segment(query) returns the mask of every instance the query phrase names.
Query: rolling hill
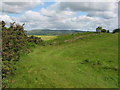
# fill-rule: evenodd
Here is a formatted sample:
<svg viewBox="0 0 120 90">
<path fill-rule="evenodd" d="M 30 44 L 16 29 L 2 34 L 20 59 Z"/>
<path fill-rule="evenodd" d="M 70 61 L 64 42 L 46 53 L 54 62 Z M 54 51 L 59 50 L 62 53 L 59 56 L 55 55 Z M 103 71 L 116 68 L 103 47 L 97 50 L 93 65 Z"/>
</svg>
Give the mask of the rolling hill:
<svg viewBox="0 0 120 90">
<path fill-rule="evenodd" d="M 118 86 L 118 34 L 114 34 L 106 33 L 98 35 L 99 34 L 93 33 L 79 33 L 75 34 L 58 36 L 53 40 L 45 41 L 44 45 L 37 45 L 36 47 L 32 48 L 32 52 L 27 55 L 22 55 L 19 62 L 18 62 L 16 66 L 17 70 L 14 72 L 17 74 L 7 77 L 7 79 L 6 80 L 2 80 L 6 83 L 7 87 L 14 88 L 117 88 Z"/>
<path fill-rule="evenodd" d="M 57 30 L 43 29 L 38 29 L 34 30 L 28 31 L 26 33 L 29 35 L 59 35 L 68 34 L 81 32 L 85 32 L 85 31 L 71 30 Z"/>
</svg>

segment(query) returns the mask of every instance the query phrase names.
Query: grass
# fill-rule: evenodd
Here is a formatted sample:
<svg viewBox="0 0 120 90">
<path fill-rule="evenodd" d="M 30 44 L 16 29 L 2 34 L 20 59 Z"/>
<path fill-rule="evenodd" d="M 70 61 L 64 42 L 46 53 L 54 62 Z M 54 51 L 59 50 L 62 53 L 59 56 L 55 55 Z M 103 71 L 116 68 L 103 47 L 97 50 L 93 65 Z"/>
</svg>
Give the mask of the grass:
<svg viewBox="0 0 120 90">
<path fill-rule="evenodd" d="M 16 74 L 10 76 L 5 80 L 4 81 L 8 87 L 13 88 L 117 88 L 118 86 L 118 57 L 118 34 L 106 34 L 96 35 L 92 33 L 88 33 L 86 34 L 79 34 L 71 35 L 57 36 L 59 37 L 54 40 L 50 40 L 45 46 L 36 46 L 33 50 L 33 52 L 32 52 L 27 55 L 21 56 L 21 60 L 17 63 L 16 68 L 17 66 Z M 76 39 L 76 38 L 80 36 L 80 38 Z M 69 42 L 65 42 L 66 39 Z"/>
<path fill-rule="evenodd" d="M 51 40 L 56 38 L 58 36 L 53 36 L 41 35 L 33 35 L 33 36 L 37 37 L 41 37 L 41 39 L 43 39 L 45 41 Z M 27 35 L 30 36 L 31 36 L 31 35 Z"/>
</svg>

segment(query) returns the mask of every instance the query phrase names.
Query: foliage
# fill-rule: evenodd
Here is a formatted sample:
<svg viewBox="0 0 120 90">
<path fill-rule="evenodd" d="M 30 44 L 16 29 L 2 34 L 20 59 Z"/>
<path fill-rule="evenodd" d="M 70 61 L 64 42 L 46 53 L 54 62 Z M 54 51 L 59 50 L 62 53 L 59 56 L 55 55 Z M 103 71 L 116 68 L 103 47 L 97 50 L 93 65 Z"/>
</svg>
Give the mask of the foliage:
<svg viewBox="0 0 120 90">
<path fill-rule="evenodd" d="M 102 30 L 102 27 L 98 27 L 96 28 Z"/>
<path fill-rule="evenodd" d="M 97 27 L 96 30 L 97 33 L 100 33 L 102 29 L 102 27 Z"/>
<path fill-rule="evenodd" d="M 14 74 L 14 70 L 16 70 L 15 65 L 17 61 L 18 61 L 20 57 L 20 53 L 22 52 L 23 53 L 29 53 L 30 51 L 28 47 L 32 44 L 28 44 L 30 43 L 33 43 L 38 44 L 42 41 L 41 38 L 33 37 L 34 36 L 28 37 L 27 36 L 25 33 L 24 28 L 23 29 L 24 23 L 23 25 L 15 24 L 15 21 L 14 23 L 10 23 L 10 27 L 6 28 L 8 27 L 5 27 L 6 23 L 3 21 L 1 21 L 0 25 L 2 28 L 2 42 L 3 40 L 2 45 L 2 62 L 3 60 L 2 77 L 4 78 L 9 75 L 12 74 Z"/>
<path fill-rule="evenodd" d="M 104 29 L 101 27 L 97 27 L 96 30 L 97 33 L 104 32 L 102 33 L 107 33 L 105 32 L 109 33 L 109 30 Z"/>
<path fill-rule="evenodd" d="M 37 44 L 40 44 L 42 41 L 41 37 L 29 36 L 31 37 L 27 37 L 27 41 L 30 42 Z"/>
<path fill-rule="evenodd" d="M 113 32 L 114 33 L 120 32 L 120 28 L 116 29 L 114 29 Z"/>
<path fill-rule="evenodd" d="M 106 32 L 109 33 L 111 31 L 107 30 Z"/>
<path fill-rule="evenodd" d="M 106 29 L 102 29 L 101 32 L 106 32 L 107 30 Z"/>
</svg>

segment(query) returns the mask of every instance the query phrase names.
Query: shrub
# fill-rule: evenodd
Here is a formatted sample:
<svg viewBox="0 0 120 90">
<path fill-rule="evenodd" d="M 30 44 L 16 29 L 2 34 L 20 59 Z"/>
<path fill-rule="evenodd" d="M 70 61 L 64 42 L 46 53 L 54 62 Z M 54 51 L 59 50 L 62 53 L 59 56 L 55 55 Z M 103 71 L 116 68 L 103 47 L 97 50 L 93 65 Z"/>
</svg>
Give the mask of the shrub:
<svg viewBox="0 0 120 90">
<path fill-rule="evenodd" d="M 27 36 L 25 33 L 24 28 L 23 29 L 24 23 L 23 25 L 15 24 L 15 21 L 14 23 L 10 23 L 10 27 L 6 28 L 8 27 L 5 27 L 6 24 L 3 20 L 1 23 L 0 21 L 0 25 L 2 29 L 2 42 L 3 40 L 2 45 L 2 60 L 3 62 L 2 75 L 3 78 L 7 76 L 8 75 L 13 74 L 13 73 L 15 69 L 15 67 L 14 66 L 19 59 L 20 58 L 20 54 L 21 52 L 24 53 L 28 53 L 29 51 L 29 47 L 27 46 L 31 45 L 28 43 L 32 43 L 39 44 L 42 40 L 41 38 L 33 37 L 34 36 L 28 37 Z"/>
<path fill-rule="evenodd" d="M 105 31 L 108 33 L 109 33 L 109 30 Z"/>
<path fill-rule="evenodd" d="M 120 32 L 120 28 L 116 29 L 114 29 L 113 32 L 114 33 Z"/>
<path fill-rule="evenodd" d="M 106 29 L 102 29 L 101 32 L 106 32 Z"/>
</svg>

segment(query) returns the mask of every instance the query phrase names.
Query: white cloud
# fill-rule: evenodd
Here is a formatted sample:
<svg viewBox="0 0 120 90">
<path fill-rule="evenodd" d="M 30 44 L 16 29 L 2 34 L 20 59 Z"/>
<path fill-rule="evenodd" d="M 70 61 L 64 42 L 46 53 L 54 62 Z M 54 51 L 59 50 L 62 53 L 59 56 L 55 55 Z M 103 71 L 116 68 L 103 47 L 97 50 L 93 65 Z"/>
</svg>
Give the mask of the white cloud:
<svg viewBox="0 0 120 90">
<path fill-rule="evenodd" d="M 89 30 L 94 31 L 96 27 L 101 26 L 106 29 L 113 30 L 115 27 L 116 29 L 118 24 L 117 19 L 117 15 L 116 8 L 115 4 L 111 3 L 82 3 L 84 2 L 79 3 L 71 2 L 73 3 L 66 2 L 68 3 L 64 2 L 60 3 L 61 2 L 58 2 L 46 8 L 43 8 L 38 12 L 30 10 L 29 10 L 26 11 L 27 8 L 28 10 L 31 5 L 32 6 L 34 7 L 34 3 L 33 5 L 32 3 L 28 5 L 28 2 L 27 5 L 21 5 L 24 3 L 15 3 L 11 4 L 9 3 L 5 3 L 6 5 L 15 7 L 15 8 L 14 10 L 11 9 L 10 8 L 9 12 L 15 13 L 19 13 L 25 11 L 24 14 L 22 16 L 18 17 L 11 17 L 7 15 L 5 16 L 4 14 L 4 20 L 8 22 L 8 21 L 11 22 L 16 21 L 16 22 L 21 24 L 25 22 L 26 23 L 25 28 L 25 29 L 29 30 L 30 29 L 44 28 L 53 29 L 71 29 L 76 30 L 74 29 L 83 30 Z M 80 11 L 86 12 L 89 14 L 87 15 L 83 15 L 81 16 L 77 15 L 77 11 L 78 13 Z M 14 11 L 16 8 L 18 11 Z M 37 2 L 36 5 L 38 4 Z M 0 19 L 1 21 L 1 16 Z M 7 10 L 6 12 L 8 12 Z"/>
<path fill-rule="evenodd" d="M 113 4 L 115 3 L 110 3 L 106 2 L 108 3 L 102 2 L 61 2 L 60 5 L 60 9 L 62 9 L 63 10 L 68 8 L 74 11 L 112 11 L 113 10 L 115 5 Z"/>
<path fill-rule="evenodd" d="M 30 0 L 29 2 L 29 0 L 25 2 L 19 2 L 16 0 L 14 0 L 14 2 L 2 2 L 2 7 L 0 7 L 1 9 L 0 10 L 6 13 L 23 13 L 25 11 L 35 7 L 36 6 L 41 4 L 42 6 L 43 2 L 41 2 L 39 0 L 39 2 L 35 0 Z M 15 2 L 15 1 L 16 1 L 17 2 Z"/>
<path fill-rule="evenodd" d="M 27 11 L 24 15 L 20 17 L 20 22 L 26 22 L 27 24 L 31 24 L 29 25 L 33 27 L 31 28 L 51 28 L 51 29 L 55 28 L 59 29 L 63 29 L 63 26 L 65 28 L 66 26 L 66 28 L 70 25 L 66 25 L 66 23 L 70 22 L 71 18 L 70 20 L 70 17 L 73 17 L 74 13 L 70 11 L 62 11 L 59 13 L 55 12 L 57 11 L 52 10 L 50 11 L 46 9 L 41 9 L 41 11 L 39 12 L 31 11 Z"/>
<path fill-rule="evenodd" d="M 94 17 L 94 16 L 106 18 L 111 18 L 116 16 L 117 15 L 116 11 L 117 7 L 118 6 L 114 4 L 116 3 L 110 2 L 112 3 L 108 2 L 62 2 L 58 4 L 60 10 L 71 10 L 75 12 L 84 11 L 82 12 L 87 12 L 88 14 L 88 16 Z"/>
<path fill-rule="evenodd" d="M 8 22 L 13 22 L 13 21 L 10 16 L 6 15 L 0 15 L 0 20 L 2 20 Z"/>
<path fill-rule="evenodd" d="M 95 11 L 97 12 L 90 12 L 88 15 L 88 16 L 93 17 L 102 17 L 107 19 L 117 17 L 117 14 L 114 13 L 109 11 L 107 12 L 99 12 Z"/>
<path fill-rule="evenodd" d="M 56 13 L 56 11 L 52 10 L 50 11 L 46 9 L 42 9 L 41 12 L 36 12 L 30 11 L 26 12 L 24 16 L 22 16 L 21 21 L 23 20 L 24 21 L 22 22 L 27 21 L 29 25 L 26 26 L 29 26 L 25 28 L 42 28 L 57 29 L 70 29 L 85 30 L 90 30 L 94 31 L 96 27 L 101 26 L 104 28 L 111 30 L 117 27 L 117 18 L 107 19 L 96 17 L 83 16 L 74 16 L 75 13 L 74 13 L 70 11 L 61 11 L 60 13 Z M 50 14 L 47 14 L 48 13 Z M 30 15 L 32 16 L 29 16 Z"/>
</svg>

